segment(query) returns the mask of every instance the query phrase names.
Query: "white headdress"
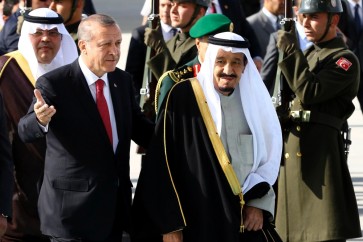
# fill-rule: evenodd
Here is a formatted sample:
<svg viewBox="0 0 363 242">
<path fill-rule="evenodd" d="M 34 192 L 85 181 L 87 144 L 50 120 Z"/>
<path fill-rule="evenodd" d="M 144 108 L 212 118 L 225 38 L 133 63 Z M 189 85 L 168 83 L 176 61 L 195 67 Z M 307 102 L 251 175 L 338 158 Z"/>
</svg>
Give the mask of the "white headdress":
<svg viewBox="0 0 363 242">
<path fill-rule="evenodd" d="M 248 62 L 242 75 L 239 83 L 241 100 L 246 119 L 253 136 L 254 158 L 254 164 L 242 187 L 244 193 L 257 184 L 261 182 L 267 182 L 272 186 L 276 180 L 280 164 L 282 148 L 282 137 L 281 130 L 278 118 L 270 96 L 250 55 L 249 48 L 239 47 L 244 44 L 244 39 L 240 36 L 231 32 L 223 32 L 213 36 L 214 41 L 209 43 L 205 56 L 205 60 L 197 77 L 202 87 L 219 134 L 221 133 L 222 121 L 222 115 L 220 99 L 218 94 L 214 87 L 213 80 L 213 71 L 218 50 L 222 49 L 229 52 L 236 53 L 243 53 L 247 58 Z"/>
<path fill-rule="evenodd" d="M 63 65 L 68 64 L 72 62 L 77 58 L 78 54 L 76 45 L 74 41 L 66 29 L 63 23 L 63 18 L 55 12 L 47 8 L 40 8 L 32 11 L 25 15 L 24 20 L 21 31 L 21 35 L 19 39 L 18 49 L 23 56 L 24 56 L 28 63 L 35 79 L 44 74 Z M 29 34 L 35 33 L 37 29 L 48 30 L 52 29 L 56 27 L 58 31 L 62 36 L 61 45 L 59 50 L 52 62 L 48 64 L 42 64 L 38 63 L 34 50 L 32 46 L 29 38 Z"/>
</svg>

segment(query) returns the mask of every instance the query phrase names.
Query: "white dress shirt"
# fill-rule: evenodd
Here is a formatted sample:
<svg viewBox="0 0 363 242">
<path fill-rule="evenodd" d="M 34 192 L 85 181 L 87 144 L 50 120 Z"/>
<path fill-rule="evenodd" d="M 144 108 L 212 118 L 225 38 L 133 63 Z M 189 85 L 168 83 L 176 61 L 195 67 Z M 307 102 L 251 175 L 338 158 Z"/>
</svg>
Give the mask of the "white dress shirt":
<svg viewBox="0 0 363 242">
<path fill-rule="evenodd" d="M 84 75 L 89 87 L 94 100 L 95 100 L 96 103 L 96 86 L 95 82 L 99 79 L 102 79 L 105 83 L 103 90 L 104 95 L 106 100 L 109 112 L 112 131 L 113 147 L 113 149 L 115 152 L 118 144 L 118 138 L 117 129 L 114 112 L 113 104 L 111 99 L 109 82 L 108 79 L 107 73 L 100 77 L 97 76 L 91 71 L 89 69 L 85 64 L 82 59 L 82 57 L 78 58 L 78 59 L 81 70 Z"/>
<path fill-rule="evenodd" d="M 275 30 L 277 30 L 276 25 L 277 20 L 278 22 L 278 17 L 270 12 L 264 7 L 263 6 L 262 11 L 267 17 L 271 23 Z"/>
</svg>

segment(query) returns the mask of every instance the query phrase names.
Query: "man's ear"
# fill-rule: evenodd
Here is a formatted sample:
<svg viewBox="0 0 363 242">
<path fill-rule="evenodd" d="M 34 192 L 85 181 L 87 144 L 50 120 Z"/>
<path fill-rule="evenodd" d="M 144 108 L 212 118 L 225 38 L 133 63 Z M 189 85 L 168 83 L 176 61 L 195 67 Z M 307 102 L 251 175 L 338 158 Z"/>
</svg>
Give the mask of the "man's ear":
<svg viewBox="0 0 363 242">
<path fill-rule="evenodd" d="M 201 42 L 199 38 L 196 38 L 195 40 L 195 44 L 199 52 L 200 41 Z"/>
<path fill-rule="evenodd" d="M 87 44 L 85 40 L 79 40 L 78 43 L 78 47 L 80 51 L 81 54 L 87 54 L 86 51 L 86 44 Z"/>
<path fill-rule="evenodd" d="M 331 23 L 335 26 L 339 26 L 338 25 L 340 19 L 340 15 L 338 14 L 334 14 L 332 17 Z"/>
</svg>

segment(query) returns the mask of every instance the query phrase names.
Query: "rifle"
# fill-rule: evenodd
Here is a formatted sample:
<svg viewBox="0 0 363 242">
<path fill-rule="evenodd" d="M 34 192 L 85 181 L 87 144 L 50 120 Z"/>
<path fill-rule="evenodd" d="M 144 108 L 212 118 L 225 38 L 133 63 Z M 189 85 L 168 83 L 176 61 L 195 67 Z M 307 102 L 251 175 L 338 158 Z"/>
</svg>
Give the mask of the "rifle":
<svg viewBox="0 0 363 242">
<path fill-rule="evenodd" d="M 146 56 L 145 60 L 144 71 L 142 86 L 140 90 L 140 106 L 144 114 L 151 120 L 155 121 L 155 109 L 154 107 L 155 91 L 158 80 L 155 78 L 147 64 L 147 63 L 156 53 L 151 47 L 147 46 Z M 158 14 L 159 10 L 159 0 L 152 0 L 151 5 L 151 13 L 148 17 L 148 21 L 147 23 L 149 28 L 155 29 L 159 24 L 160 19 Z M 145 150 L 142 146 L 138 146 L 136 152 L 136 153 L 141 154 L 145 154 Z"/>
<path fill-rule="evenodd" d="M 151 47 L 147 46 L 146 59 L 145 57 L 144 73 L 142 87 L 140 90 L 140 106 L 142 110 L 148 118 L 154 120 L 153 117 L 155 117 L 154 108 L 153 102 L 154 102 L 155 91 L 158 80 L 154 77 L 150 69 L 147 64 L 147 63 L 156 53 Z M 152 0 L 151 13 L 148 17 L 148 27 L 155 29 L 159 24 L 160 19 L 158 14 L 159 8 L 159 0 Z"/>
<path fill-rule="evenodd" d="M 19 18 L 18 19 L 16 33 L 20 35 L 21 33 L 21 31 L 22 25 L 24 21 L 24 17 L 23 17 L 26 12 L 30 12 L 32 9 L 32 0 L 25 0 L 24 5 L 24 6 L 20 11 L 21 15 L 17 17 Z"/>
<path fill-rule="evenodd" d="M 290 105 L 291 101 L 294 99 L 295 95 L 289 87 L 279 67 L 277 67 L 277 70 L 275 82 L 272 98 L 272 101 L 276 109 L 277 114 L 279 118 L 283 130 L 284 132 L 284 125 L 289 117 Z M 285 14 L 284 18 L 280 21 L 283 31 L 289 31 L 293 28 L 295 28 L 295 23 L 293 17 L 293 10 L 292 8 L 293 4 L 293 0 L 285 0 Z M 279 49 L 279 53 L 278 64 L 284 59 L 284 51 Z"/>
</svg>

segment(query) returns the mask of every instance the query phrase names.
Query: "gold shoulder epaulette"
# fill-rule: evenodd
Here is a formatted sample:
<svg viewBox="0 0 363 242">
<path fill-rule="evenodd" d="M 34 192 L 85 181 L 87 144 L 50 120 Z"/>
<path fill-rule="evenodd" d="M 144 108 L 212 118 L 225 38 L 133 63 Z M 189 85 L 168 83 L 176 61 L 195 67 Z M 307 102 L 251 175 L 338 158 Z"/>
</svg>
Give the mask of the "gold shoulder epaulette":
<svg viewBox="0 0 363 242">
<path fill-rule="evenodd" d="M 175 82 L 179 82 L 179 81 L 193 77 L 193 68 L 190 66 L 183 66 L 180 68 L 175 70 L 169 74 L 170 78 Z"/>
<path fill-rule="evenodd" d="M 166 72 L 162 74 L 162 75 L 159 79 L 156 86 L 155 90 L 154 103 L 154 108 L 156 113 L 157 113 L 158 101 L 158 99 L 160 92 L 161 85 L 164 78 L 169 75 L 172 78 L 170 75 L 171 75 L 172 72 L 173 74 L 173 70 L 170 70 Z"/>
</svg>

